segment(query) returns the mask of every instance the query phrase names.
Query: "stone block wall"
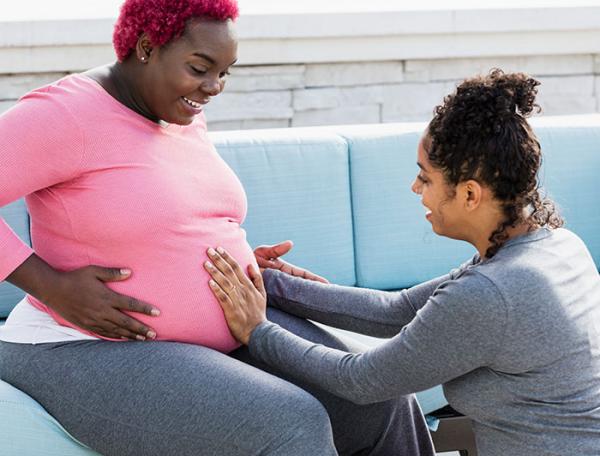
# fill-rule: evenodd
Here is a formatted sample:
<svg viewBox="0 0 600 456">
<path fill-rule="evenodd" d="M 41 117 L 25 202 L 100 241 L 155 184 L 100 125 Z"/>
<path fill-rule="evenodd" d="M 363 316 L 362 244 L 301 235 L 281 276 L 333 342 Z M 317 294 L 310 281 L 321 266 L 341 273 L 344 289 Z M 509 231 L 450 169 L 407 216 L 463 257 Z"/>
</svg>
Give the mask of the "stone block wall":
<svg viewBox="0 0 600 456">
<path fill-rule="evenodd" d="M 542 115 L 557 115 L 580 114 L 600 111 L 600 54 L 519 57 L 419 60 L 410 60 L 390 62 L 373 62 L 267 66 L 234 68 L 227 84 L 227 92 L 214 100 L 205 110 L 212 130 L 276 127 L 408 121 L 425 121 L 430 118 L 433 108 L 465 77 L 488 72 L 492 68 L 501 68 L 506 71 L 524 71 L 543 82 L 539 89 L 538 101 L 542 108 Z"/>
<path fill-rule="evenodd" d="M 544 115 L 561 115 L 600 112 L 600 54 L 566 55 L 433 59 L 337 63 L 322 63 L 267 65 L 247 65 L 233 68 L 224 93 L 214 99 L 205 109 L 211 130 L 266 128 L 429 120 L 434 107 L 465 77 L 486 72 L 495 67 L 510 71 L 525 71 L 541 80 L 538 99 Z M 0 74 L 0 112 L 6 110 L 25 92 L 62 77 L 66 72 Z"/>
</svg>

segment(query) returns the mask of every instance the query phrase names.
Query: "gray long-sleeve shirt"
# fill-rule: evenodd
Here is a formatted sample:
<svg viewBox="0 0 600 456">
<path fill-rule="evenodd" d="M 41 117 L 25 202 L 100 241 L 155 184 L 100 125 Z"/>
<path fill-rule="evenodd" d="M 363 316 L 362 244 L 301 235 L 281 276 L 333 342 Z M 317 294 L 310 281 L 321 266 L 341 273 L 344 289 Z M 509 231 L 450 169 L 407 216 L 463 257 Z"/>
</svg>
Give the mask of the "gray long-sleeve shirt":
<svg viewBox="0 0 600 456">
<path fill-rule="evenodd" d="M 271 270 L 265 271 L 264 279 L 271 304 L 291 313 L 336 327 L 379 337 L 392 337 L 389 341 L 364 353 L 346 353 L 306 341 L 270 322 L 264 322 L 255 329 L 250 340 L 250 351 L 263 361 L 357 403 L 375 402 L 442 384 L 449 403 L 457 410 L 473 419 L 479 454 L 483 456 L 600 455 L 600 277 L 588 250 L 578 237 L 565 229 L 541 229 L 507 242 L 492 259 L 480 262 L 478 257 L 445 276 L 400 292 L 387 292 L 321 284 L 296 278 Z"/>
</svg>

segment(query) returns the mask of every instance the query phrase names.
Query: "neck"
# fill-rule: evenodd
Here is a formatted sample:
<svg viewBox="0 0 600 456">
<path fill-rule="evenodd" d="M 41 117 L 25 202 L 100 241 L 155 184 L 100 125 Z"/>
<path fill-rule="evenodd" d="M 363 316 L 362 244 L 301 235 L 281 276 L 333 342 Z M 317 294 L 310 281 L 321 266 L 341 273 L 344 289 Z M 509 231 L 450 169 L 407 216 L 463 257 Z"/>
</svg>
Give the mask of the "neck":
<svg viewBox="0 0 600 456">
<path fill-rule="evenodd" d="M 160 119 L 150 112 L 143 98 L 139 88 L 144 85 L 139 83 L 142 79 L 140 64 L 138 64 L 129 59 L 124 62 L 116 62 L 109 67 L 109 77 L 113 90 L 112 95 L 120 102 L 132 110 L 146 118 L 156 123 L 161 123 Z"/>
<path fill-rule="evenodd" d="M 476 248 L 480 256 L 480 258 L 485 259 L 487 250 L 492 246 L 492 242 L 489 240 L 493 232 L 499 227 L 501 222 L 499 220 L 495 225 L 491 226 L 486 230 L 481 232 L 479 236 L 472 243 Z M 535 227 L 526 222 L 522 222 L 513 227 L 512 226 L 505 228 L 506 240 L 505 242 L 513 238 L 518 237 L 532 231 Z"/>
</svg>

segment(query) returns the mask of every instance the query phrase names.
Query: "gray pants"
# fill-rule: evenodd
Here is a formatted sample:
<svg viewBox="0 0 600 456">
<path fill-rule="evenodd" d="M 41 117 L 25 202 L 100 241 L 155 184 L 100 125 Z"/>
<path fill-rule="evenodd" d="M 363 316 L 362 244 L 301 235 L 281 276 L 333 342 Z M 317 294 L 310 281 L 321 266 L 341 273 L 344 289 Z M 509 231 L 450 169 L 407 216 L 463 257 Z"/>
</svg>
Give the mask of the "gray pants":
<svg viewBox="0 0 600 456">
<path fill-rule="evenodd" d="M 236 456 L 268 455 L 309 456 L 347 455 L 406 456 L 433 455 L 433 448 L 423 417 L 413 395 L 371 405 L 357 405 L 308 385 L 290 383 L 283 373 L 273 371 L 252 358 L 245 347 L 227 355 L 201 346 L 170 342 L 132 342 L 77 341 L 34 345 L 0 342 L 0 377 L 34 398 L 76 438 L 105 456 L 150 455 L 162 456 L 211 455 Z M 357 350 L 307 321 L 270 308 L 268 314 L 269 319 L 309 340 L 348 351 Z"/>
</svg>

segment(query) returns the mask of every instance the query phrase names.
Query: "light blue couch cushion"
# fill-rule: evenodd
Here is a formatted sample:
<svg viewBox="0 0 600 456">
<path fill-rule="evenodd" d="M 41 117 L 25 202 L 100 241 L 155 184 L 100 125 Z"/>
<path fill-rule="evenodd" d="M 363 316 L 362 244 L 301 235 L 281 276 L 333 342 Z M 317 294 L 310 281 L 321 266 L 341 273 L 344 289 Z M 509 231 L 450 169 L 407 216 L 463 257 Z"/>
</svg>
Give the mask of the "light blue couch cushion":
<svg viewBox="0 0 600 456">
<path fill-rule="evenodd" d="M 579 235 L 588 247 L 597 266 L 600 266 L 600 205 L 598 201 L 600 194 L 600 118 L 595 127 L 561 127 L 559 122 L 555 127 L 540 127 L 536 129 L 541 143 L 544 156 L 543 166 L 540 175 L 540 183 L 547 191 L 549 196 L 557 203 L 566 223 L 566 227 Z"/>
<path fill-rule="evenodd" d="M 29 230 L 29 218 L 24 200 L 21 199 L 6 206 L 0 208 L 0 215 L 20 238 L 29 245 L 31 245 Z M 6 281 L 0 283 L 0 318 L 5 318 L 16 304 L 21 300 L 24 295 L 22 291 Z"/>
<path fill-rule="evenodd" d="M 446 273 L 471 257 L 475 251 L 471 245 L 437 236 L 433 233 L 430 224 L 425 218 L 425 210 L 418 195 L 413 194 L 410 188 L 417 173 L 416 151 L 423 125 L 415 124 L 411 126 L 383 125 L 372 126 L 368 131 L 342 132 L 349 143 L 355 242 L 357 285 L 363 287 L 386 289 L 397 289 L 409 287 L 415 284 Z"/>
<path fill-rule="evenodd" d="M 2 438 L 0 442 L 0 455 L 6 456 L 98 456 L 98 454 L 79 443 L 69 435 L 59 423 L 53 418 L 33 399 L 19 390 L 0 380 L 0 421 L 2 428 Z"/>
<path fill-rule="evenodd" d="M 272 244 L 288 239 L 292 239 L 296 246 L 285 258 L 289 261 L 307 268 L 333 282 L 345 285 L 354 285 L 356 281 L 354 269 L 354 254 L 347 145 L 343 139 L 331 133 L 308 130 L 275 130 L 232 132 L 211 135 L 220 154 L 234 170 L 242 182 L 248 197 L 248 216 L 244 225 L 250 245 Z"/>
</svg>

